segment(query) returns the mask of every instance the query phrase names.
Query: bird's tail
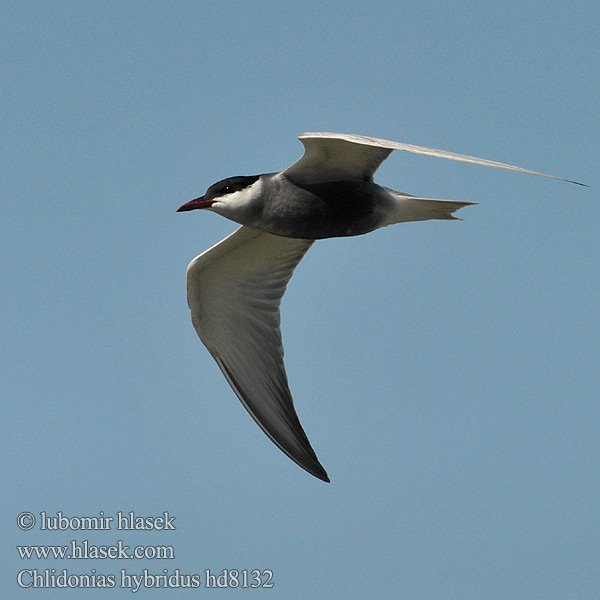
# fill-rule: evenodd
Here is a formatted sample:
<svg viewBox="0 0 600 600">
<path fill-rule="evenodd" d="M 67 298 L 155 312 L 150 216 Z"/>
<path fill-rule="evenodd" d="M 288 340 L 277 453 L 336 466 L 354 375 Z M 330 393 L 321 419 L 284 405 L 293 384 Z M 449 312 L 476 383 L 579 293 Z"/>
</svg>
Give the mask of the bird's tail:
<svg viewBox="0 0 600 600">
<path fill-rule="evenodd" d="M 464 207 L 476 204 L 476 202 L 468 202 L 415 197 L 396 192 L 394 195 L 394 208 L 388 216 L 388 220 L 387 224 L 435 219 L 450 220 L 463 220 L 458 217 L 454 216 L 454 212 Z"/>
<path fill-rule="evenodd" d="M 475 202 L 455 201 L 449 200 L 442 200 L 423 198 L 413 198 L 419 205 L 419 210 L 431 216 L 425 218 L 434 219 L 442 219 L 463 220 L 458 217 L 454 216 L 454 212 L 464 207 L 478 204 Z"/>
</svg>

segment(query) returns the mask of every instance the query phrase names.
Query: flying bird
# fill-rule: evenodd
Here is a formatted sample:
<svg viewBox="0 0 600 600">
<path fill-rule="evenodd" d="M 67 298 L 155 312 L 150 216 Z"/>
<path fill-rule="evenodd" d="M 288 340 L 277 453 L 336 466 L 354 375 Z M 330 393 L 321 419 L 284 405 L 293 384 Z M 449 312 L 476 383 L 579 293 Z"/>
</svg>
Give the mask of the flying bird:
<svg viewBox="0 0 600 600">
<path fill-rule="evenodd" d="M 391 224 L 432 219 L 457 219 L 453 212 L 474 203 L 415 197 L 373 183 L 373 174 L 393 150 L 397 150 L 548 177 L 582 185 L 577 182 L 503 163 L 445 151 L 359 135 L 316 132 L 299 135 L 306 151 L 301 159 L 282 172 L 227 178 L 209 187 L 204 195 L 181 206 L 177 212 L 207 209 L 240 224 L 236 231 L 192 260 L 187 269 L 187 297 L 193 325 L 198 335 L 217 363 L 235 393 L 252 417 L 272 441 L 302 468 L 323 481 L 330 481 L 298 419 L 286 375 L 280 325 L 280 303 L 293 271 L 315 240 L 332 237 L 361 235 Z"/>
</svg>

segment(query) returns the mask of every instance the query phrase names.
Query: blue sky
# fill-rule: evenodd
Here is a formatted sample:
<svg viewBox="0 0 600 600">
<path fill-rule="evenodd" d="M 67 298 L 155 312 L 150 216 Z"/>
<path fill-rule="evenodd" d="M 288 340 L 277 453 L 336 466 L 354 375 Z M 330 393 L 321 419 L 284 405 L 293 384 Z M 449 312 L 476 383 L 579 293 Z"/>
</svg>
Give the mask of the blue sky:
<svg viewBox="0 0 600 600">
<path fill-rule="evenodd" d="M 221 573 L 224 569 L 273 570 L 273 589 L 224 591 L 219 597 L 290 598 L 514 599 L 595 598 L 600 594 L 599 287 L 599 18 L 594 1 L 539 3 L 343 2 L 5 2 L 0 9 L 1 161 L 2 340 L 6 349 L 2 367 L 2 587 L 18 598 L 17 572 L 26 569 L 105 573 Z M 395 152 L 377 173 L 379 183 L 416 195 L 481 202 L 460 212 L 465 221 L 400 224 L 364 237 L 317 242 L 295 272 L 282 305 L 287 370 L 300 419 L 332 482 L 327 485 L 306 474 L 270 443 L 245 412 L 190 326 L 185 297 L 185 269 L 191 258 L 235 229 L 235 225 L 211 213 L 175 213 L 176 208 L 223 177 L 281 170 L 303 153 L 296 136 L 305 130 L 359 133 L 486 157 L 582 181 L 592 188 Z M 74 516 L 127 513 L 176 516 L 176 531 L 21 531 L 15 522 L 23 511 Z M 20 560 L 16 545 L 115 544 L 119 539 L 128 545 L 172 545 L 173 560 Z M 215 590 L 141 589 L 136 597 L 192 598 Z M 71 598 L 132 597 L 119 581 L 112 591 L 68 590 Z M 63 598 L 62 589 L 36 589 L 35 598 Z"/>
</svg>

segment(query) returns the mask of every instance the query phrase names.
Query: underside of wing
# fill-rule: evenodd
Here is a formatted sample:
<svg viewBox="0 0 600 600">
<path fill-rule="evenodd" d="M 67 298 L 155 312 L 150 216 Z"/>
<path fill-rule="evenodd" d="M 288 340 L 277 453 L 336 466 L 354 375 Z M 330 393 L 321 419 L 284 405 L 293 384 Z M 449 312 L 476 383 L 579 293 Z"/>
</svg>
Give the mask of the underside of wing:
<svg viewBox="0 0 600 600">
<path fill-rule="evenodd" d="M 371 178 L 378 167 L 392 150 L 397 150 L 490 167 L 498 168 L 556 179 L 579 185 L 586 185 L 579 182 L 504 163 L 432 148 L 360 135 L 323 132 L 310 132 L 301 134 L 299 138 L 305 146 L 305 155 L 283 173 L 291 180 L 303 183 L 317 183 L 325 181 L 335 181 L 335 179 L 321 179 L 328 177 L 328 173 L 342 175 L 352 179 Z"/>
<path fill-rule="evenodd" d="M 325 471 L 319 462 L 298 419 L 288 385 L 283 359 L 283 349 L 280 330 L 280 302 L 293 271 L 311 245 L 311 240 L 292 239 L 276 236 L 243 226 L 219 243 L 197 257 L 190 263 L 187 273 L 188 301 L 194 326 L 200 338 L 211 353 L 238 397 L 256 422 L 278 447 L 308 472 L 325 481 L 329 481 Z"/>
</svg>

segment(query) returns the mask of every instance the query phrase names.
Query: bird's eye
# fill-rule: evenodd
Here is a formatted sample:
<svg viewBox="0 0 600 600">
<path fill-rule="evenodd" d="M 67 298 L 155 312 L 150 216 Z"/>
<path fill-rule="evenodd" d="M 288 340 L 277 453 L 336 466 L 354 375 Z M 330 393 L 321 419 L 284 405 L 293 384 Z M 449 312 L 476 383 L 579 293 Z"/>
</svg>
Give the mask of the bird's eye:
<svg viewBox="0 0 600 600">
<path fill-rule="evenodd" d="M 230 193 L 234 191 L 233 186 L 229 185 L 222 187 L 222 192 L 225 193 Z"/>
</svg>

